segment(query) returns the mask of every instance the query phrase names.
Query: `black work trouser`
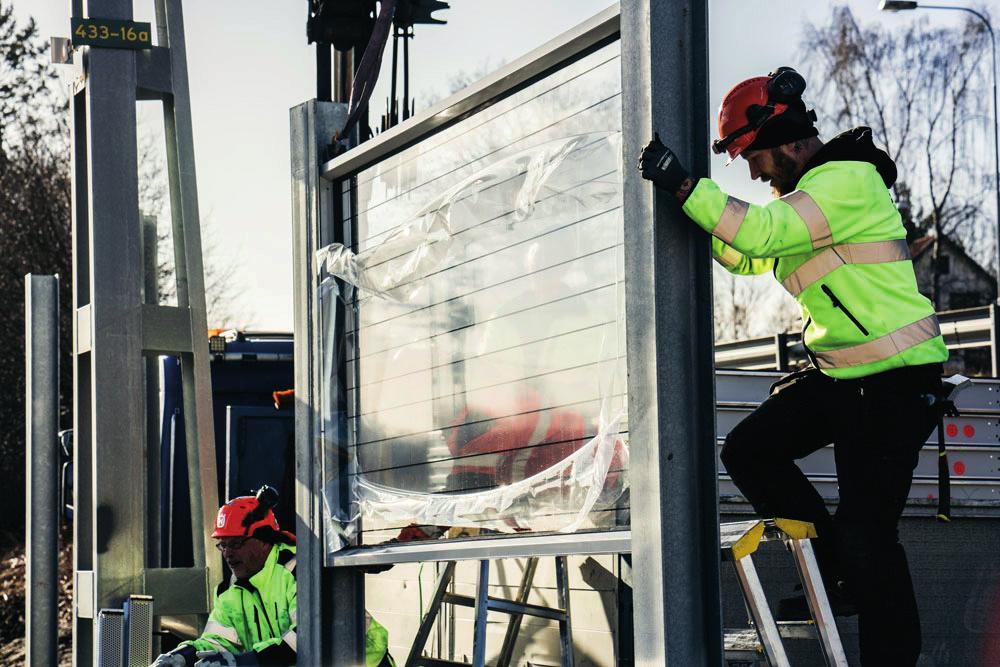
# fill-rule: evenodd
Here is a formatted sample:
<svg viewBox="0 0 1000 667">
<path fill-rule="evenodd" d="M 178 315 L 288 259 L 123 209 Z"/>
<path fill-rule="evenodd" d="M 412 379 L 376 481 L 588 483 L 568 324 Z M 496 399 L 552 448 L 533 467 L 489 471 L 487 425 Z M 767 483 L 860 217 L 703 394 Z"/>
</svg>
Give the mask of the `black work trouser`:
<svg viewBox="0 0 1000 667">
<path fill-rule="evenodd" d="M 813 542 L 824 578 L 829 584 L 841 580 L 858 606 L 861 657 L 863 665 L 915 665 L 920 652 L 921 637 L 919 618 L 905 553 L 898 539 L 897 524 L 906 503 L 919 452 L 937 421 L 925 398 L 940 391 L 940 364 L 902 368 L 856 380 L 834 380 L 813 369 L 789 375 L 774 385 L 770 397 L 728 434 L 720 457 L 732 479 L 760 516 L 798 519 L 814 523 L 819 537 Z M 833 442 L 839 487 L 839 506 L 832 518 L 819 494 L 794 462 Z"/>
</svg>

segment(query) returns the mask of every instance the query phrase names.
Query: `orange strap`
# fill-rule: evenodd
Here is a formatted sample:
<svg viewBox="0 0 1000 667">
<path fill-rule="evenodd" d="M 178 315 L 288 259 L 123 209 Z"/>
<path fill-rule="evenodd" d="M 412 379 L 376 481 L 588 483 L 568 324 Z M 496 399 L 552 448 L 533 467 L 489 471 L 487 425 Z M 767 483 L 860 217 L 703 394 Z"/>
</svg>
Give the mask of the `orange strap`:
<svg viewBox="0 0 1000 667">
<path fill-rule="evenodd" d="M 275 409 L 279 409 L 292 405 L 294 401 L 294 389 L 289 389 L 285 390 L 281 390 L 275 391 L 272 393 Z"/>
</svg>

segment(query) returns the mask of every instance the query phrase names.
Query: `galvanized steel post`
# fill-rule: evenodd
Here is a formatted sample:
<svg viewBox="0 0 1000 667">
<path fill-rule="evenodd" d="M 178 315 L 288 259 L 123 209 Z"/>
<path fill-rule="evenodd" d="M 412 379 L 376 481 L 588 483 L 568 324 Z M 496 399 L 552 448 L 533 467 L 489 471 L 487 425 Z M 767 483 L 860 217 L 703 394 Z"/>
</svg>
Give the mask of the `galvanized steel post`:
<svg viewBox="0 0 1000 667">
<path fill-rule="evenodd" d="M 59 364 L 58 277 L 27 274 L 25 279 L 25 379 L 27 488 L 26 493 L 27 515 L 26 588 L 26 666 L 46 667 L 57 664 L 58 629 L 57 624 L 59 497 L 59 461 L 57 436 L 59 415 Z"/>
<path fill-rule="evenodd" d="M 75 664 L 91 664 L 96 656 L 94 626 L 97 610 L 119 606 L 125 594 L 142 591 L 145 559 L 145 462 L 143 458 L 144 391 L 141 358 L 140 271 L 140 236 L 135 125 L 137 74 L 135 53 L 129 50 L 94 48 L 86 50 L 86 81 L 74 95 L 74 337 L 74 489 L 77 501 L 74 516 L 74 642 Z M 132 0 L 88 0 L 76 15 L 122 20 L 132 20 Z"/>
<path fill-rule="evenodd" d="M 151 593 L 167 603 L 157 605 L 157 614 L 206 614 L 210 603 L 209 583 L 222 579 L 221 560 L 205 527 L 213 525 L 217 506 L 217 482 L 202 261 L 181 0 L 155 0 L 158 45 L 148 50 L 81 47 L 74 56 L 84 64 L 85 77 L 76 82 L 73 95 L 74 485 L 74 663 L 91 665 L 96 655 L 94 620 L 98 609 L 117 607 L 128 594 Z M 180 357 L 191 500 L 192 568 L 158 568 L 155 532 L 160 528 L 147 509 L 158 504 L 159 479 L 146 463 L 157 447 L 145 447 L 147 437 L 153 442 L 157 425 L 150 420 L 154 366 L 143 361 L 166 353 Z M 136 100 L 159 100 L 163 105 L 172 217 L 177 306 L 159 305 L 149 284 L 143 299 L 143 230 L 139 216 L 136 135 Z M 72 16 L 131 21 L 132 0 L 71 0 Z"/>
<path fill-rule="evenodd" d="M 695 177 L 708 175 L 708 11 L 704 0 L 623 0 L 621 8 L 625 213 L 625 263 L 629 362 L 628 384 L 631 455 L 633 573 L 639 585 L 634 589 L 635 665 L 671 666 L 718 665 L 722 663 L 721 609 L 719 575 L 718 497 L 714 441 L 713 328 L 709 239 L 685 216 L 672 195 L 658 191 L 641 178 L 634 166 L 641 148 L 657 130 Z"/>
<path fill-rule="evenodd" d="M 321 359 L 316 328 L 320 321 L 315 289 L 317 272 L 315 256 L 317 245 L 332 242 L 334 185 L 321 177 L 320 170 L 326 146 L 335 132 L 342 128 L 347 116 L 346 104 L 312 100 L 290 110 L 294 266 L 295 382 L 296 519 L 298 590 L 298 639 L 297 654 L 300 664 L 363 664 L 363 575 L 355 568 L 326 568 L 323 517 L 323 466 L 336 466 L 336 455 L 327 464 L 316 434 L 316 423 L 323 418 L 318 412 L 320 389 L 314 367 Z"/>
</svg>

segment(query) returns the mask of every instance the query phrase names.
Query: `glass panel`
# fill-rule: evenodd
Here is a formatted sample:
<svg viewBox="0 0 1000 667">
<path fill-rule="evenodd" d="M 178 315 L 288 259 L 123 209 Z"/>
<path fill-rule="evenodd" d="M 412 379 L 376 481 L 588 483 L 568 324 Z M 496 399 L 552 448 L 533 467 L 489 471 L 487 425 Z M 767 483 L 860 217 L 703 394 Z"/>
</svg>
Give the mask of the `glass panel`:
<svg viewBox="0 0 1000 667">
<path fill-rule="evenodd" d="M 320 251 L 321 307 L 327 325 L 338 306 L 344 314 L 343 334 L 326 325 L 321 383 L 343 389 L 340 404 L 324 389 L 324 450 L 352 466 L 347 489 L 328 478 L 328 510 L 337 521 L 335 549 L 363 519 L 362 543 L 495 531 L 504 532 L 572 530 L 627 525 L 627 448 L 622 201 L 621 98 L 619 44 L 599 49 L 497 103 L 344 181 L 344 224 L 354 245 L 330 245 Z M 336 375 L 340 364 L 347 370 L 339 384 Z M 344 437 L 332 437 L 331 430 L 343 428 Z"/>
</svg>

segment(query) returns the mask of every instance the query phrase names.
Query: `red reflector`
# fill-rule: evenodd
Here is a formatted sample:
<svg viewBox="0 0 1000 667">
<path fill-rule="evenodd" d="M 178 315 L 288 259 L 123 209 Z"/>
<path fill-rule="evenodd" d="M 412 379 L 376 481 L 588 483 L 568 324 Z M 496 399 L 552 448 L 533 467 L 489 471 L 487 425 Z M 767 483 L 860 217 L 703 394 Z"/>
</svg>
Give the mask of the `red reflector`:
<svg viewBox="0 0 1000 667">
<path fill-rule="evenodd" d="M 953 472 L 957 475 L 962 475 L 965 473 L 966 469 L 964 462 L 960 461 L 955 461 L 953 465 Z"/>
<path fill-rule="evenodd" d="M 958 435 L 958 429 L 957 425 L 953 424 L 948 424 L 946 428 L 946 434 L 950 437 L 954 437 Z"/>
<path fill-rule="evenodd" d="M 963 433 L 966 438 L 972 438 L 975 434 L 975 428 L 971 425 L 965 425 L 963 428 Z"/>
</svg>

